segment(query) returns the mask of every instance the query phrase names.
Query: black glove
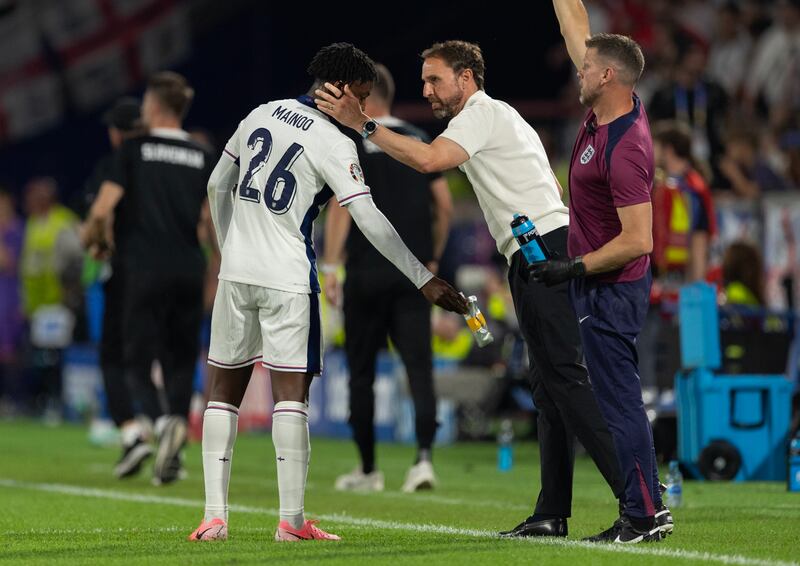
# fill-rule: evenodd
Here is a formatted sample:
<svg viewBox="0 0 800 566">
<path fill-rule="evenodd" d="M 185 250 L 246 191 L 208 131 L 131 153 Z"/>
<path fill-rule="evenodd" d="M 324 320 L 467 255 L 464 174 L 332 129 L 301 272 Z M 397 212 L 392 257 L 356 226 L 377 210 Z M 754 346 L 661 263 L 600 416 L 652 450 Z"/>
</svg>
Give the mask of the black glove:
<svg viewBox="0 0 800 566">
<path fill-rule="evenodd" d="M 581 256 L 573 258 L 561 259 L 553 259 L 530 266 L 530 272 L 534 281 L 545 283 L 548 287 L 556 285 L 571 279 L 585 276 L 586 272 L 586 268 Z"/>
</svg>

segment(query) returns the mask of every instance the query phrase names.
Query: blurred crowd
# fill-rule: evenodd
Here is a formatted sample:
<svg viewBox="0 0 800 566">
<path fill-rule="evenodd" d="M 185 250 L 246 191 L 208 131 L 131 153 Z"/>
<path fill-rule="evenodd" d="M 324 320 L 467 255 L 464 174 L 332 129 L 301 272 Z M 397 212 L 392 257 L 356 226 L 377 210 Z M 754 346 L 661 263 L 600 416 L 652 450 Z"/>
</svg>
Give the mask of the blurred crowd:
<svg viewBox="0 0 800 566">
<path fill-rule="evenodd" d="M 729 244 L 718 266 L 711 261 L 711 249 L 718 235 L 716 205 L 733 200 L 758 204 L 767 194 L 800 192 L 800 0 L 595 0 L 587 3 L 594 32 L 628 33 L 644 47 L 647 65 L 637 92 L 645 103 L 650 119 L 658 170 L 653 197 L 655 247 L 652 260 L 656 275 L 649 324 L 642 338 L 642 380 L 645 385 L 656 385 L 657 351 L 663 352 L 664 303 L 674 301 L 679 287 L 688 282 L 708 279 L 717 282 L 726 302 L 765 307 L 764 269 L 758 242 L 738 241 Z M 78 199 L 68 208 L 59 198 L 59 188 L 52 178 L 32 178 L 18 195 L 0 189 L 0 413 L 11 410 L 34 412 L 57 411 L 63 350 L 71 343 L 92 340 L 86 307 L 86 290 L 103 278 L 103 265 L 85 258 L 76 233 L 86 205 Z M 476 294 L 497 340 L 489 349 L 478 350 L 462 320 L 445 313 L 434 315 L 434 353 L 440 363 L 479 368 L 493 378 L 522 376 L 525 364 L 504 272 L 506 265 L 498 256 L 463 178 L 454 173 L 448 177 L 457 203 L 450 238 L 440 272 L 470 294 Z M 555 163 L 570 153 L 576 124 L 565 117 L 562 126 L 565 147 L 550 156 Z M 342 344 L 342 328 L 336 328 L 335 313 L 329 313 L 328 338 L 332 345 Z M 216 265 L 210 261 L 206 307 L 214 296 Z M 563 99 L 578 101 L 574 81 Z M 550 63 L 569 65 L 565 52 Z M 796 249 L 792 246 L 789 260 L 796 272 Z"/>
</svg>

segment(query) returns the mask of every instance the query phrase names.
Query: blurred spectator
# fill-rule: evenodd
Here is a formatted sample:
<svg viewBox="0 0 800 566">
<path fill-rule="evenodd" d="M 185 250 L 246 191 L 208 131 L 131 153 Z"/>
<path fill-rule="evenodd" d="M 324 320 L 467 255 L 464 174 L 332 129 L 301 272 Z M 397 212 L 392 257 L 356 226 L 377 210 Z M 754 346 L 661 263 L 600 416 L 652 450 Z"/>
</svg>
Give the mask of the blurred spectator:
<svg viewBox="0 0 800 566">
<path fill-rule="evenodd" d="M 724 156 L 719 160 L 720 182 L 716 188 L 731 189 L 736 195 L 750 199 L 759 197 L 765 191 L 785 190 L 788 184 L 782 179 L 759 154 L 757 137 L 754 133 L 746 131 L 739 131 L 729 134 Z"/>
<path fill-rule="evenodd" d="M 9 392 L 9 382 L 14 370 L 23 327 L 19 293 L 18 264 L 22 247 L 23 225 L 15 210 L 14 201 L 11 194 L 0 188 L 0 351 L 0 400 Z"/>
<path fill-rule="evenodd" d="M 707 57 L 704 47 L 685 35 L 677 39 L 678 54 L 676 63 L 672 70 L 672 80 L 660 89 L 655 92 L 648 106 L 648 113 L 652 121 L 672 119 L 687 125 L 691 128 L 693 139 L 692 147 L 694 156 L 701 160 L 708 160 L 714 165 L 724 149 L 722 134 L 728 109 L 728 97 L 724 89 L 715 81 L 705 76 Z"/>
<path fill-rule="evenodd" d="M 766 111 L 774 125 L 779 125 L 791 117 L 792 113 L 798 110 L 798 98 L 800 98 L 800 0 L 781 0 L 778 4 L 773 25 L 762 36 L 757 43 L 745 86 L 745 101 L 750 109 L 759 108 Z"/>
<path fill-rule="evenodd" d="M 35 178 L 28 183 L 25 190 L 25 208 L 28 218 L 26 223 L 22 256 L 21 273 L 23 297 L 23 309 L 27 318 L 31 317 L 37 309 L 43 306 L 64 304 L 65 294 L 62 276 L 69 265 L 65 260 L 70 259 L 58 253 L 59 248 L 73 248 L 69 242 L 74 239 L 78 221 L 78 216 L 65 207 L 57 203 L 57 186 L 52 178 Z"/>
<path fill-rule="evenodd" d="M 763 260 L 757 248 L 750 244 L 742 241 L 738 241 L 730 245 L 724 253 L 722 271 L 724 289 L 728 304 L 755 306 L 760 306 L 765 304 Z"/>
<path fill-rule="evenodd" d="M 653 263 L 660 277 L 675 273 L 680 283 L 704 280 L 708 264 L 709 241 L 716 233 L 715 216 L 710 192 L 706 179 L 692 154 L 692 139 L 689 129 L 673 120 L 655 125 L 653 129 L 655 164 L 659 171 L 653 197 L 653 230 L 654 240 Z"/>
<path fill-rule="evenodd" d="M 674 327 L 665 322 L 662 306 L 677 301 L 678 288 L 685 283 L 704 279 L 708 266 L 710 241 L 716 233 L 716 220 L 710 192 L 702 169 L 692 154 L 692 136 L 689 127 L 673 120 L 654 124 L 652 129 L 655 164 L 657 168 L 653 202 L 653 244 L 652 263 L 654 275 L 649 308 L 637 346 L 640 358 L 640 378 L 644 389 L 670 388 L 673 366 L 671 358 L 674 354 Z"/>
<path fill-rule="evenodd" d="M 736 98 L 740 96 L 746 71 L 752 48 L 752 41 L 748 32 L 744 27 L 740 5 L 736 1 L 728 0 L 718 8 L 715 26 L 715 32 L 709 55 L 708 68 L 708 76 L 719 83 L 726 91 L 729 97 Z"/>
<path fill-rule="evenodd" d="M 56 201 L 57 186 L 52 178 L 34 178 L 25 187 L 25 207 L 28 217 L 25 227 L 20 270 L 23 310 L 30 324 L 30 354 L 31 386 L 47 421 L 56 422 L 60 419 L 60 403 L 62 350 L 70 343 L 75 322 L 74 311 L 79 307 L 82 294 L 80 275 L 82 252 L 77 236 L 78 217 Z"/>
</svg>

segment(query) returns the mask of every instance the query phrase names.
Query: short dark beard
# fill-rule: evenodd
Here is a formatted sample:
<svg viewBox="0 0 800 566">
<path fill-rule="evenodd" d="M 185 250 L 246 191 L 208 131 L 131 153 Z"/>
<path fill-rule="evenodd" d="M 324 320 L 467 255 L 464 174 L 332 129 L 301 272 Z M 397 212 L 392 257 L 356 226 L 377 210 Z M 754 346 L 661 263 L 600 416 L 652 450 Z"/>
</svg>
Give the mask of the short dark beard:
<svg viewBox="0 0 800 566">
<path fill-rule="evenodd" d="M 463 90 L 462 92 L 452 97 L 448 100 L 441 100 L 441 106 L 438 110 L 434 110 L 434 116 L 438 119 L 448 119 L 452 118 L 457 114 L 456 109 L 460 104 L 463 97 Z"/>
</svg>

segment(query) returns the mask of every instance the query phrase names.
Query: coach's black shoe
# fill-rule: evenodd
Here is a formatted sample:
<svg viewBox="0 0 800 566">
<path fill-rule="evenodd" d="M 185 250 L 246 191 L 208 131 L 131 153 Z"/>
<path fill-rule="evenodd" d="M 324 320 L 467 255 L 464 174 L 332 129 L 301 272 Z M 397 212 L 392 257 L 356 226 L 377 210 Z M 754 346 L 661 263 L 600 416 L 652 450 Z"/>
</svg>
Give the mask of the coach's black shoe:
<svg viewBox="0 0 800 566">
<path fill-rule="evenodd" d="M 661 540 L 661 532 L 655 520 L 651 529 L 643 530 L 637 529 L 631 524 L 630 519 L 626 516 L 622 514 L 614 523 L 611 527 L 594 536 L 588 537 L 583 539 L 584 541 L 598 543 L 610 543 L 633 544 L 641 542 L 655 542 Z"/>
<path fill-rule="evenodd" d="M 564 537 L 568 536 L 567 519 L 563 518 L 536 519 L 536 515 L 532 515 L 526 519 L 512 530 L 499 532 L 499 536 L 505 538 L 543 536 Z"/>
<path fill-rule="evenodd" d="M 153 449 L 150 445 L 141 438 L 137 438 L 133 444 L 127 446 L 123 446 L 123 452 L 114 469 L 114 474 L 117 478 L 122 479 L 136 475 L 140 470 L 144 461 L 152 455 Z"/>
<path fill-rule="evenodd" d="M 663 538 L 672 533 L 674 528 L 674 524 L 673 517 L 670 510 L 663 504 L 656 510 L 655 519 L 656 526 L 658 527 Z"/>
</svg>

